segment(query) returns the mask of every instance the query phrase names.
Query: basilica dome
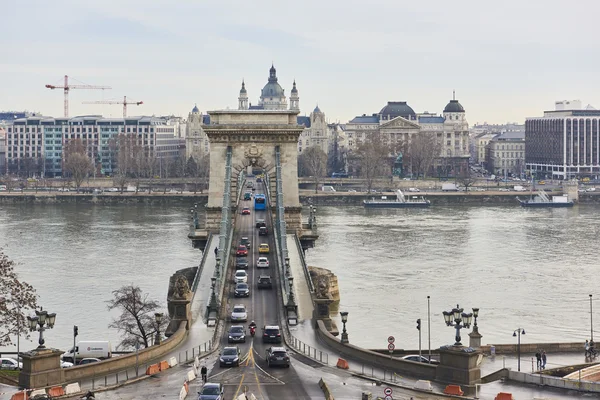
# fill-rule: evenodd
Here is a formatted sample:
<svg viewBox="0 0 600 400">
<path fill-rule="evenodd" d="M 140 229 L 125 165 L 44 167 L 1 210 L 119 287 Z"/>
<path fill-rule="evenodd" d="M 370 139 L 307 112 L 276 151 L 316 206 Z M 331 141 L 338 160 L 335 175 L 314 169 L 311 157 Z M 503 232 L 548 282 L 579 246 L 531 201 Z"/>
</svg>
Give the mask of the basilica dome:
<svg viewBox="0 0 600 400">
<path fill-rule="evenodd" d="M 270 97 L 268 98 L 283 97 L 284 95 L 284 91 L 280 84 L 278 83 L 278 79 L 276 75 L 276 70 L 273 65 L 270 69 L 270 74 L 268 82 L 263 88 L 261 93 L 261 97 L 265 98 Z"/>
</svg>

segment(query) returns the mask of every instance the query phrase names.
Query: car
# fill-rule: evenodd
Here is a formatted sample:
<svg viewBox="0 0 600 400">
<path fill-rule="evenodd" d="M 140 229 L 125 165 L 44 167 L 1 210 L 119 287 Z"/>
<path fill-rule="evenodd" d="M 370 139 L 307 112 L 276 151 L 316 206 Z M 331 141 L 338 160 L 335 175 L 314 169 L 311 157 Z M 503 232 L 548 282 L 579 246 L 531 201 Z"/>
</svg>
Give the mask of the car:
<svg viewBox="0 0 600 400">
<path fill-rule="evenodd" d="M 242 237 L 240 241 L 240 245 L 243 245 L 247 247 L 247 249 L 250 245 L 250 239 L 247 237 Z"/>
<path fill-rule="evenodd" d="M 403 360 L 416 362 L 429 363 L 429 359 L 428 358 L 424 356 L 414 355 L 407 355 L 402 357 Z M 431 364 L 439 365 L 439 361 L 432 358 L 431 360 Z"/>
<path fill-rule="evenodd" d="M 97 362 L 100 362 L 101 360 L 97 358 L 84 358 L 77 364 L 80 365 L 85 365 Z"/>
<path fill-rule="evenodd" d="M 247 283 L 248 275 L 246 271 L 244 270 L 236 270 L 234 277 L 234 280 L 236 284 L 239 283 Z"/>
<path fill-rule="evenodd" d="M 7 370 L 17 370 L 22 369 L 22 362 L 16 362 L 18 361 L 12 358 L 0 358 L 0 369 Z"/>
<path fill-rule="evenodd" d="M 246 188 L 254 188 L 254 186 L 253 182 L 249 182 L 246 184 Z"/>
<path fill-rule="evenodd" d="M 250 295 L 250 291 L 249 287 L 247 283 L 238 283 L 235 288 L 234 291 L 234 297 L 249 297 Z"/>
<path fill-rule="evenodd" d="M 241 325 L 235 325 L 230 327 L 228 334 L 228 343 L 239 342 L 246 342 L 245 330 L 243 326 Z"/>
<path fill-rule="evenodd" d="M 231 315 L 231 321 L 247 322 L 247 312 L 245 306 L 241 304 L 233 305 L 233 309 Z"/>
<path fill-rule="evenodd" d="M 412 187 L 407 190 L 410 192 L 420 192 L 420 189 Z"/>
<path fill-rule="evenodd" d="M 282 366 L 288 368 L 290 367 L 290 358 L 287 351 L 284 347 L 271 347 L 266 350 L 266 359 L 268 367 L 278 366 Z"/>
<path fill-rule="evenodd" d="M 237 346 L 233 347 L 225 347 L 221 353 L 219 359 L 220 363 L 220 367 L 231 366 L 239 366 L 239 357 L 241 353 L 239 348 Z"/>
<path fill-rule="evenodd" d="M 265 227 L 266 227 L 266 223 L 264 219 L 256 219 L 256 222 L 255 226 L 257 229 L 264 226 Z"/>
<path fill-rule="evenodd" d="M 248 259 L 244 257 L 238 257 L 236 260 L 235 266 L 236 270 L 244 269 L 248 269 L 249 266 Z"/>
<path fill-rule="evenodd" d="M 202 390 L 197 394 L 199 395 L 198 400 L 223 400 L 224 392 L 224 386 L 220 383 L 211 383 L 207 382 L 202 386 Z"/>
<path fill-rule="evenodd" d="M 259 176 L 256 180 L 257 183 L 261 183 L 262 182 L 262 178 L 260 177 Z"/>
<path fill-rule="evenodd" d="M 245 192 L 244 195 L 244 200 L 247 201 L 251 200 L 252 196 L 252 193 L 250 192 Z"/>
<path fill-rule="evenodd" d="M 243 245 L 239 245 L 236 252 L 236 256 L 241 257 L 246 256 L 248 255 L 248 251 L 247 247 Z"/>
<path fill-rule="evenodd" d="M 249 215 L 251 214 L 250 209 L 251 208 L 246 207 L 245 206 L 242 210 L 241 214 L 244 215 Z"/>
<path fill-rule="evenodd" d="M 264 254 L 262 253 L 268 254 L 270 251 L 269 245 L 266 243 L 261 243 L 259 246 L 258 250 L 260 254 Z"/>
<path fill-rule="evenodd" d="M 263 343 L 280 343 L 282 342 L 281 333 L 279 326 L 273 325 L 271 326 L 264 326 L 263 329 Z"/>
<path fill-rule="evenodd" d="M 260 289 L 272 289 L 272 281 L 270 276 L 266 275 L 260 275 L 258 279 L 257 284 L 257 288 Z"/>
<path fill-rule="evenodd" d="M 269 266 L 269 262 L 267 258 L 268 257 L 259 257 L 256 264 L 256 268 L 268 268 Z"/>
<path fill-rule="evenodd" d="M 594 192 L 597 190 L 595 189 L 597 188 L 594 187 L 586 189 L 586 192 Z"/>
<path fill-rule="evenodd" d="M 511 191 L 507 188 L 501 188 L 497 190 L 504 192 L 508 192 Z"/>
<path fill-rule="evenodd" d="M 73 367 L 74 364 L 70 362 L 65 362 L 67 361 L 60 360 L 61 369 L 62 368 L 68 368 Z"/>
<path fill-rule="evenodd" d="M 268 230 L 266 226 L 264 226 L 259 228 L 259 236 L 267 236 L 268 234 Z"/>
<path fill-rule="evenodd" d="M 537 184 L 541 185 L 545 185 L 546 183 L 546 182 L 542 180 L 537 182 L 539 183 Z"/>
</svg>

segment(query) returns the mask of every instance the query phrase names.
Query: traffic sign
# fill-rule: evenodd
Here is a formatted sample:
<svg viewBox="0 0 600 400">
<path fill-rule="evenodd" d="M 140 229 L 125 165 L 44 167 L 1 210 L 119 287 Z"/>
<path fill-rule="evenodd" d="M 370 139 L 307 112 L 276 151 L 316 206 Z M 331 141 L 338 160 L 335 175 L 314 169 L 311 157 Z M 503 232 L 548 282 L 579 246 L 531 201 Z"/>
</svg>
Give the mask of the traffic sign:
<svg viewBox="0 0 600 400">
<path fill-rule="evenodd" d="M 385 400 L 393 400 L 392 396 L 387 395 L 386 397 L 385 395 Z"/>
<path fill-rule="evenodd" d="M 393 352 L 395 348 L 395 345 L 392 343 L 391 342 L 388 346 L 388 350 L 391 352 Z"/>
<path fill-rule="evenodd" d="M 387 396 L 391 396 L 393 391 L 391 387 L 386 387 L 384 390 L 384 394 Z"/>
<path fill-rule="evenodd" d="M 393 342 L 394 344 L 395 340 L 394 336 L 389 336 L 388 339 L 388 343 L 392 344 Z"/>
</svg>

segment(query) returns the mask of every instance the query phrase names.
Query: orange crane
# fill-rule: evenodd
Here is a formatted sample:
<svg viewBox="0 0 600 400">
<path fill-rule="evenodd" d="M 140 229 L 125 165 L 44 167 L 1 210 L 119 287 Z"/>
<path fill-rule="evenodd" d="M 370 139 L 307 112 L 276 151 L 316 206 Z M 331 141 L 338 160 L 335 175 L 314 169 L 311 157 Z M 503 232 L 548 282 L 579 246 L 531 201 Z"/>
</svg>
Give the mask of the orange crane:
<svg viewBox="0 0 600 400">
<path fill-rule="evenodd" d="M 138 105 L 142 105 L 144 101 L 127 101 L 127 97 L 125 95 L 123 101 L 110 101 L 112 100 L 104 101 L 86 101 L 81 103 L 84 104 L 122 104 L 123 106 L 123 118 L 127 117 L 127 105 L 129 104 Z"/>
<path fill-rule="evenodd" d="M 68 118 L 69 110 L 69 105 L 68 94 L 71 89 L 112 89 L 111 87 L 107 86 L 82 85 L 70 85 L 68 81 L 68 77 L 66 74 L 64 77 L 64 86 L 58 86 L 49 84 L 45 85 L 46 88 L 53 89 L 64 89 L 64 117 Z"/>
</svg>

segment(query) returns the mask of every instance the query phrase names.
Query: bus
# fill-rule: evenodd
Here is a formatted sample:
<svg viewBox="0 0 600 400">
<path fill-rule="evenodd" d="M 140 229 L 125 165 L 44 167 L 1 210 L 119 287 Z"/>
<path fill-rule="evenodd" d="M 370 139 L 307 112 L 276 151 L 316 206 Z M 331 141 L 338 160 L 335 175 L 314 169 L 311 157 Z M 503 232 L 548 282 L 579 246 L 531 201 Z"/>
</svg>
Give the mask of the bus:
<svg viewBox="0 0 600 400">
<path fill-rule="evenodd" d="M 348 174 L 345 172 L 335 172 L 330 176 L 333 178 L 348 178 Z"/>
<path fill-rule="evenodd" d="M 266 210 L 266 198 L 265 194 L 256 194 L 254 197 L 254 202 L 255 210 Z"/>
</svg>

